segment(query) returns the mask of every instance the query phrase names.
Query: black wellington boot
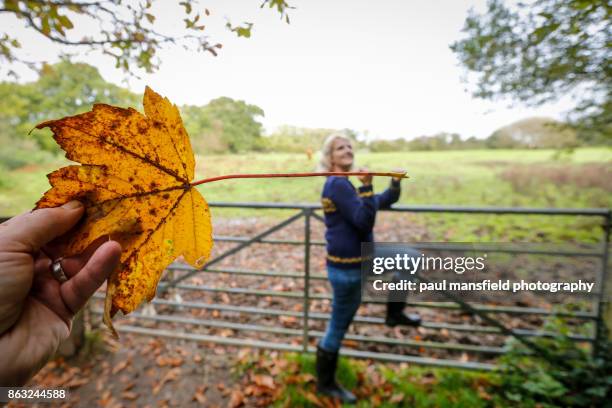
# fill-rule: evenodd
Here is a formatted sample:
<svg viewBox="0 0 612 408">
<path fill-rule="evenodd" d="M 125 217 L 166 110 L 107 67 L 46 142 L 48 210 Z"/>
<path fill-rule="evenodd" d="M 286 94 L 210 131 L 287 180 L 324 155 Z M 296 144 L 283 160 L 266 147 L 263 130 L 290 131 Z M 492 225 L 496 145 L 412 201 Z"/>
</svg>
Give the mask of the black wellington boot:
<svg viewBox="0 0 612 408">
<path fill-rule="evenodd" d="M 406 304 L 402 302 L 387 302 L 387 312 L 385 322 L 386 326 L 394 327 L 397 325 L 404 325 L 408 326 L 417 327 L 421 325 L 421 318 L 419 314 L 404 314 L 403 310 Z"/>
<path fill-rule="evenodd" d="M 317 385 L 317 392 L 324 395 L 340 399 L 343 403 L 354 404 L 357 400 L 354 394 L 340 386 L 336 381 L 335 375 L 338 359 L 338 352 L 329 352 L 317 346 L 316 363 Z"/>
</svg>

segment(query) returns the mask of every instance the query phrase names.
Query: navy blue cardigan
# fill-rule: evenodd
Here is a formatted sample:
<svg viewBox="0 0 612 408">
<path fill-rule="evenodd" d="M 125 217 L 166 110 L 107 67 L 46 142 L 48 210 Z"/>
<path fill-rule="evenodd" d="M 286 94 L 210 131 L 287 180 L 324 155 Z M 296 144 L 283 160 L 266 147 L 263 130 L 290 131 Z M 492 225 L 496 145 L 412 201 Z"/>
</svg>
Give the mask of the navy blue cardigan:
<svg viewBox="0 0 612 408">
<path fill-rule="evenodd" d="M 398 201 L 400 194 L 400 182 L 393 180 L 390 187 L 381 194 L 374 194 L 372 186 L 362 186 L 356 189 L 347 177 L 331 176 L 327 178 L 322 193 L 321 200 L 325 216 L 327 249 L 327 264 L 338 268 L 345 269 L 360 268 L 361 259 L 361 242 L 373 242 L 373 230 L 377 210 L 390 207 L 394 203 Z"/>
</svg>

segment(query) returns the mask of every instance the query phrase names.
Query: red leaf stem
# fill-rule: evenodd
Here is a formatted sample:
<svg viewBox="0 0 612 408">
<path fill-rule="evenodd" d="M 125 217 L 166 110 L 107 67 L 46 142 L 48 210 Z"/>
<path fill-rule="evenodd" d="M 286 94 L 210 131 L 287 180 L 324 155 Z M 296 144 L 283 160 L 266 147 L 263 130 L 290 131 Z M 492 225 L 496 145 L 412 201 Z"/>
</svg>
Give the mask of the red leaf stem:
<svg viewBox="0 0 612 408">
<path fill-rule="evenodd" d="M 284 178 L 303 177 L 330 176 L 361 176 L 366 175 L 391 177 L 400 178 L 408 178 L 405 173 L 391 172 L 309 172 L 307 173 L 273 173 L 251 174 L 232 174 L 207 178 L 192 182 L 190 185 L 195 186 L 216 181 L 228 179 L 251 178 L 273 178 L 286 177 Z"/>
</svg>

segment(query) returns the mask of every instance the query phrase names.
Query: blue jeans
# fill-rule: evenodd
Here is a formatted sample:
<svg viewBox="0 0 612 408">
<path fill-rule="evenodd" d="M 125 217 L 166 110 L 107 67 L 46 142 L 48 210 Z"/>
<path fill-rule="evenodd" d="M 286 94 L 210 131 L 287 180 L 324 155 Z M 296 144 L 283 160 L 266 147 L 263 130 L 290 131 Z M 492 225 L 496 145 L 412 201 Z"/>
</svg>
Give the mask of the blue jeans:
<svg viewBox="0 0 612 408">
<path fill-rule="evenodd" d="M 327 265 L 328 277 L 333 290 L 332 310 L 331 317 L 324 336 L 318 345 L 325 350 L 331 352 L 336 352 L 340 349 L 341 343 L 350 324 L 361 302 L 361 272 L 360 268 L 350 269 L 341 269 Z"/>
</svg>

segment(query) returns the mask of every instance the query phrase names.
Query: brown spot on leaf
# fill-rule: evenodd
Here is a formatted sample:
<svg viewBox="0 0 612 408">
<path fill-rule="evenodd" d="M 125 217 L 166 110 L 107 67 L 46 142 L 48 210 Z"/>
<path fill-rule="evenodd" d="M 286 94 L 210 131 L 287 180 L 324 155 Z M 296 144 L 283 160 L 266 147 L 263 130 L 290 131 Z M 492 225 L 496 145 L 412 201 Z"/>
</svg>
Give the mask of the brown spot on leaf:
<svg viewBox="0 0 612 408">
<path fill-rule="evenodd" d="M 40 124 L 37 128 L 50 127 L 56 140 L 66 152 L 66 157 L 78 163 L 89 163 L 92 156 L 97 158 L 98 165 L 85 164 L 68 166 L 53 172 L 49 180 L 52 187 L 37 204 L 37 208 L 55 207 L 75 198 L 85 198 L 86 216 L 65 236 L 66 246 L 65 256 L 72 256 L 82 252 L 100 236 L 111 237 L 121 244 L 123 251 L 119 266 L 109 278 L 103 321 L 112 329 L 111 317 L 120 310 L 127 315 L 155 293 L 157 283 L 164 269 L 180 254 L 193 266 L 197 266 L 198 260 L 208 258 L 212 244 L 212 228 L 206 202 L 197 190 L 190 190 L 189 183 L 192 179 L 195 161 L 178 111 L 172 103 L 146 87 L 144 99 L 144 115 L 132 108 L 124 109 L 102 104 L 95 105 L 93 111 Z M 86 144 L 83 138 L 83 132 L 91 136 Z M 165 152 L 172 152 L 171 157 L 165 157 Z M 192 238 L 195 231 L 197 247 Z"/>
</svg>

